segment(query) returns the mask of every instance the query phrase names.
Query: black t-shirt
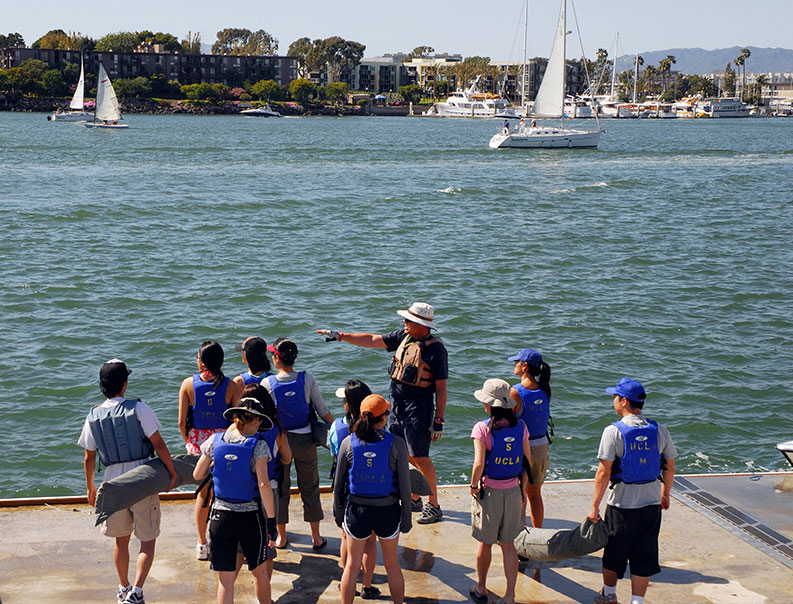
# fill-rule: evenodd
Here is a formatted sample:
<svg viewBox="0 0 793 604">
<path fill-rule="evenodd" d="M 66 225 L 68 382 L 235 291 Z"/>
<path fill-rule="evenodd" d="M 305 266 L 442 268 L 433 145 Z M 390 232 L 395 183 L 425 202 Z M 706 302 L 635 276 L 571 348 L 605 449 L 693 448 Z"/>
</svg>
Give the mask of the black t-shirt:
<svg viewBox="0 0 793 604">
<path fill-rule="evenodd" d="M 421 357 L 429 366 L 433 374 L 434 380 L 448 380 L 448 357 L 446 349 L 442 342 L 439 341 L 421 348 Z M 431 399 L 435 389 L 434 381 L 430 386 L 422 387 L 406 384 L 392 379 L 390 389 L 391 394 L 393 398 L 407 401 L 412 400 Z M 396 351 L 399 345 L 406 336 L 404 328 L 382 335 L 386 348 L 390 352 Z M 427 339 L 434 337 L 430 335 Z"/>
</svg>

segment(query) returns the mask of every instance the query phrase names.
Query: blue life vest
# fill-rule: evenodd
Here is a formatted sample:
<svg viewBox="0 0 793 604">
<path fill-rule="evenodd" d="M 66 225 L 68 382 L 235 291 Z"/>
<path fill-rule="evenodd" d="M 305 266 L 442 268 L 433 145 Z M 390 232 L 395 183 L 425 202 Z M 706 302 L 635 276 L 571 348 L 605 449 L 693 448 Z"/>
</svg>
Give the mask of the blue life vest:
<svg viewBox="0 0 793 604">
<path fill-rule="evenodd" d="M 396 478 L 389 465 L 390 453 L 394 439 L 394 434 L 385 431 L 383 439 L 374 443 L 368 443 L 360 440 L 354 433 L 350 435 L 350 442 L 352 453 L 352 462 L 349 473 L 349 488 L 352 495 L 375 498 L 391 496 L 396 493 Z"/>
<path fill-rule="evenodd" d="M 214 460 L 213 475 L 213 484 L 216 497 L 234 503 L 248 502 L 259 498 L 257 477 L 251 470 L 250 462 L 258 440 L 257 436 L 248 437 L 243 443 L 229 443 L 224 440 L 225 433 L 216 433 L 213 437 Z"/>
<path fill-rule="evenodd" d="M 336 418 L 329 429 L 329 437 L 330 451 L 334 458 L 337 456 L 340 445 L 350 432 L 350 428 L 345 417 L 343 418 Z"/>
<path fill-rule="evenodd" d="M 611 478 L 612 483 L 622 482 L 626 484 L 644 484 L 656 481 L 659 477 L 661 469 L 661 457 L 658 445 L 658 429 L 657 422 L 649 420 L 647 425 L 642 427 L 629 426 L 620 420 L 611 424 L 618 428 L 622 435 L 624 443 L 624 455 L 615 459 L 612 469 Z"/>
<path fill-rule="evenodd" d="M 484 473 L 488 478 L 502 480 L 514 478 L 520 475 L 523 470 L 522 462 L 523 454 L 523 442 L 525 427 L 521 421 L 517 421 L 515 426 L 511 427 L 507 426 L 496 430 L 492 429 L 492 419 L 487 423 L 490 429 L 492 448 L 487 452 Z"/>
<path fill-rule="evenodd" d="M 278 481 L 280 477 L 276 474 L 279 474 L 281 470 L 281 466 L 278 462 L 276 453 L 277 449 L 276 440 L 279 433 L 279 428 L 274 425 L 271 429 L 265 432 L 260 432 L 259 437 L 263 439 L 267 443 L 271 453 L 271 457 L 267 464 L 268 475 L 269 479 Z"/>
<path fill-rule="evenodd" d="M 96 406 L 91 409 L 88 416 L 89 428 L 96 444 L 101 463 L 107 467 L 113 464 L 140 460 L 150 457 L 154 450 L 152 444 L 145 435 L 141 423 L 135 414 L 136 400 L 125 400 L 119 404 L 111 406 Z"/>
<path fill-rule="evenodd" d="M 265 372 L 261 375 L 257 376 L 250 373 L 250 372 L 246 372 L 239 375 L 242 378 L 244 386 L 252 384 L 260 384 L 262 380 L 271 375 L 269 372 Z"/>
<path fill-rule="evenodd" d="M 546 436 L 550 411 L 549 399 L 546 393 L 542 389 L 534 390 L 530 390 L 519 384 L 512 386 L 519 394 L 522 402 L 520 418 L 526 425 L 528 429 L 530 442 L 542 439 Z"/>
<path fill-rule="evenodd" d="M 197 373 L 193 375 L 194 403 L 192 410 L 193 426 L 198 429 L 226 429 L 231 424 L 223 416 L 224 411 L 228 408 L 226 401 L 226 393 L 229 381 L 227 376 L 219 387 L 215 388 L 212 382 L 204 382 Z"/>
<path fill-rule="evenodd" d="M 279 382 L 275 376 L 268 376 L 267 380 L 271 388 L 281 424 L 285 430 L 291 430 L 308 426 L 310 419 L 309 404 L 305 396 L 305 371 L 297 373 L 297 378 L 291 382 Z"/>
</svg>

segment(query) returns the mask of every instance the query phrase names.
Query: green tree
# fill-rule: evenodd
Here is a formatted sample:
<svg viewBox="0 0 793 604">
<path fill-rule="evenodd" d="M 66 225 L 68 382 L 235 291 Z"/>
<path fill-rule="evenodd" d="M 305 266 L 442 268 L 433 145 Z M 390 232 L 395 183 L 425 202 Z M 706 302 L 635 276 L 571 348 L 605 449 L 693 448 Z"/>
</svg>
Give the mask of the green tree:
<svg viewBox="0 0 793 604">
<path fill-rule="evenodd" d="M 358 65 L 363 57 L 366 46 L 357 42 L 346 40 L 338 36 L 334 36 L 323 40 L 323 57 L 330 67 L 330 83 L 337 81 L 341 71 L 345 68 L 352 70 Z"/>
<path fill-rule="evenodd" d="M 277 39 L 264 30 L 251 31 L 247 29 L 233 28 L 227 28 L 217 32 L 217 40 L 212 46 L 212 54 L 271 56 L 277 54 L 279 43 Z"/>
<path fill-rule="evenodd" d="M 129 32 L 118 32 L 107 34 L 98 40 L 95 45 L 94 50 L 105 52 L 133 52 L 137 47 L 140 42 L 137 33 Z"/>
<path fill-rule="evenodd" d="M 736 73 L 729 62 L 725 68 L 724 75 L 724 88 L 723 92 L 729 96 L 735 96 L 736 80 Z"/>
<path fill-rule="evenodd" d="M 605 87 L 610 91 L 611 71 L 611 64 L 609 60 L 608 51 L 600 47 L 597 51 L 596 60 L 588 67 L 597 85 L 593 92 L 596 94 L 600 93 Z"/>
<path fill-rule="evenodd" d="M 129 79 L 123 78 L 119 78 L 113 83 L 115 92 L 120 99 L 132 98 L 141 98 L 150 97 L 152 90 L 150 79 L 139 75 L 139 77 Z"/>
<path fill-rule="evenodd" d="M 57 29 L 48 31 L 45 35 L 33 42 L 30 48 L 39 49 L 70 49 L 69 36 L 61 29 Z"/>
<path fill-rule="evenodd" d="M 445 80 L 435 80 L 432 84 L 433 98 L 442 97 L 448 94 L 448 82 Z"/>
<path fill-rule="evenodd" d="M 748 48 L 742 48 L 741 53 L 734 61 L 735 65 L 741 69 L 742 75 L 742 79 L 741 94 L 743 98 L 745 91 L 746 86 L 745 69 L 745 62 L 748 57 L 752 55 Z"/>
<path fill-rule="evenodd" d="M 53 69 L 43 72 L 41 80 L 41 86 L 43 94 L 53 97 L 64 95 L 66 91 L 66 85 L 59 69 Z"/>
<path fill-rule="evenodd" d="M 312 82 L 305 79 L 295 79 L 289 85 L 289 93 L 294 100 L 302 104 L 306 103 L 316 96 L 317 92 L 317 86 Z"/>
<path fill-rule="evenodd" d="M 457 84 L 459 88 L 464 88 L 468 87 L 475 77 L 479 75 L 486 75 L 490 70 L 490 57 L 472 56 L 466 57 L 463 61 L 455 63 L 451 66 L 450 70 L 457 79 Z"/>
<path fill-rule="evenodd" d="M 667 90 L 669 77 L 671 70 L 671 65 L 676 63 L 676 58 L 672 55 L 668 55 L 665 59 L 660 60 L 658 70 L 662 77 L 663 89 L 664 94 Z"/>
<path fill-rule="evenodd" d="M 407 56 L 407 60 L 414 58 L 424 58 L 435 52 L 435 49 L 432 47 L 424 45 L 426 46 L 419 46 L 413 49 Z"/>
<path fill-rule="evenodd" d="M 307 37 L 302 37 L 292 43 L 287 52 L 287 56 L 294 57 L 297 59 L 298 64 L 298 68 L 297 72 L 298 78 L 306 78 L 310 71 L 308 60 L 309 54 L 314 52 L 314 43 Z"/>
<path fill-rule="evenodd" d="M 753 88 L 754 88 L 754 94 L 757 99 L 758 104 L 762 104 L 762 90 L 763 86 L 767 84 L 768 78 L 766 74 L 760 74 L 756 76 Z"/>
<path fill-rule="evenodd" d="M 181 86 L 180 90 L 182 94 L 184 94 L 186 98 L 193 100 L 201 100 L 214 98 L 215 92 L 211 84 L 205 83 L 200 83 L 198 84 L 193 84 Z"/>
<path fill-rule="evenodd" d="M 181 45 L 182 52 L 185 54 L 201 54 L 201 36 L 200 32 L 193 33 L 188 31 L 186 38 L 182 40 Z"/>
<path fill-rule="evenodd" d="M 416 104 L 419 103 L 424 92 L 421 86 L 412 84 L 410 85 L 400 86 L 397 91 L 407 103 L 412 103 Z"/>
<path fill-rule="evenodd" d="M 230 88 L 226 85 L 221 83 L 216 83 L 211 85 L 215 96 L 215 97 L 220 100 L 227 98 L 229 93 Z"/>
<path fill-rule="evenodd" d="M 326 88 L 326 95 L 328 99 L 338 103 L 344 103 L 348 97 L 350 90 L 350 88 L 348 84 L 344 82 L 336 82 L 328 85 Z"/>
<path fill-rule="evenodd" d="M 275 98 L 279 91 L 279 85 L 273 80 L 261 80 L 250 86 L 250 93 L 259 99 L 265 101 Z"/>
<path fill-rule="evenodd" d="M 0 34 L 0 48 L 25 47 L 25 43 L 22 35 L 18 33 L 10 33 L 6 35 Z"/>
</svg>

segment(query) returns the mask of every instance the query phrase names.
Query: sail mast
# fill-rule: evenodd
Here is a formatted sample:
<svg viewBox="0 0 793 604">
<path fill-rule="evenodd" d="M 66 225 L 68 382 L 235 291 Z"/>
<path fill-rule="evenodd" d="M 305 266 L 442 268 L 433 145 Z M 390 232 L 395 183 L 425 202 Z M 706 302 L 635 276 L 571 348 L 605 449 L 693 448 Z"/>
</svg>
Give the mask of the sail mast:
<svg viewBox="0 0 793 604">
<path fill-rule="evenodd" d="M 528 11 L 529 5 L 528 0 L 526 0 L 524 10 L 525 10 L 524 35 L 523 58 L 522 80 L 521 91 L 521 101 L 522 107 L 525 112 L 526 104 L 526 87 L 527 65 L 527 55 L 528 33 Z"/>
<path fill-rule="evenodd" d="M 619 33 L 617 32 L 616 36 L 613 62 L 612 73 L 612 78 L 610 96 L 612 100 L 614 99 L 616 82 L 617 62 L 617 57 L 619 45 Z"/>
</svg>

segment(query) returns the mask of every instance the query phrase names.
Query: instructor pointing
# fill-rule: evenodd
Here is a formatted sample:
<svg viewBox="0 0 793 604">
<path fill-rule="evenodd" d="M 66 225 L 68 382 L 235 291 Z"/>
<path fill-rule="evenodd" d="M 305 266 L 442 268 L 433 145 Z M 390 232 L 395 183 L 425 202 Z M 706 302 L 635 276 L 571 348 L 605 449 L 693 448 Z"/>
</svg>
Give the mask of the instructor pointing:
<svg viewBox="0 0 793 604">
<path fill-rule="evenodd" d="M 436 328 L 434 321 L 434 308 L 426 303 L 414 302 L 409 309 L 396 311 L 404 320 L 404 327 L 386 334 L 352 333 L 329 330 L 317 330 L 328 341 L 337 340 L 364 347 L 385 349 L 394 354 L 388 369 L 391 378 L 390 395 L 393 411 L 389 419 L 389 429 L 393 433 L 404 438 L 407 443 L 410 463 L 417 468 L 429 483 L 432 492 L 422 509 L 422 498 L 414 497 L 411 510 L 422 512 L 417 522 L 423 524 L 438 522 L 443 516 L 438 502 L 436 471 L 429 454 L 430 443 L 439 440 L 442 434 L 447 398 L 448 363 L 447 352 L 440 338 L 431 334 L 431 330 Z"/>
</svg>

